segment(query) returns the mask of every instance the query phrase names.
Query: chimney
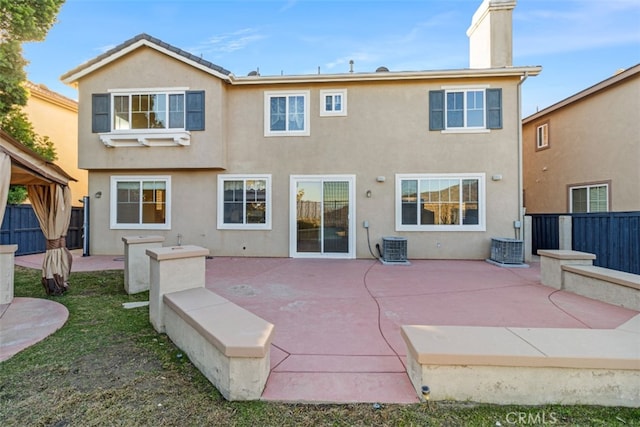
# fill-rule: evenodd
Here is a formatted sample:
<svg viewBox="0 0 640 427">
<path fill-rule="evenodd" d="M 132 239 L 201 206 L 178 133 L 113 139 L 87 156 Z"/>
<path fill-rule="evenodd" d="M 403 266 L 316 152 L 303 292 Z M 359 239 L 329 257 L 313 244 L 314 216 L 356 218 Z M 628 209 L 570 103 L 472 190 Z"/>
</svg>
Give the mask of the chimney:
<svg viewBox="0 0 640 427">
<path fill-rule="evenodd" d="M 473 16 L 471 25 L 467 31 L 469 42 L 470 68 L 499 68 L 512 66 L 512 12 L 516 5 L 516 0 L 484 0 Z"/>
</svg>

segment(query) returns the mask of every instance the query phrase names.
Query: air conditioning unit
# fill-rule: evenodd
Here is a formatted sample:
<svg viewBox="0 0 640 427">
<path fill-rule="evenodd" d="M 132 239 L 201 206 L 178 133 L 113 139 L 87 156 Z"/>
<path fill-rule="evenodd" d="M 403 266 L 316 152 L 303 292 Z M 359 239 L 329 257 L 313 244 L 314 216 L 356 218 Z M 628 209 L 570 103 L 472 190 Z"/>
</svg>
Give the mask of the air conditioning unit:
<svg viewBox="0 0 640 427">
<path fill-rule="evenodd" d="M 523 261 L 523 242 L 522 240 L 507 238 L 492 238 L 491 249 L 491 261 L 502 264 L 521 264 Z"/>
<path fill-rule="evenodd" d="M 382 254 L 382 259 L 383 263 L 396 264 L 402 263 L 403 264 L 408 264 L 407 257 L 407 242 L 406 238 L 400 237 L 383 237 Z"/>
</svg>

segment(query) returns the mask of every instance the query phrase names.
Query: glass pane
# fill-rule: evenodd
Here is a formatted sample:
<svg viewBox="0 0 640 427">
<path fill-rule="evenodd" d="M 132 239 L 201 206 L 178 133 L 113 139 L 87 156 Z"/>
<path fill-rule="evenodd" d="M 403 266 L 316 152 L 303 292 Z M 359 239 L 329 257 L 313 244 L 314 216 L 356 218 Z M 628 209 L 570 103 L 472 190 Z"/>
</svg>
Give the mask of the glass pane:
<svg viewBox="0 0 640 427">
<path fill-rule="evenodd" d="M 304 122 L 304 96 L 289 96 L 289 112 L 288 116 L 289 126 L 288 130 L 293 131 L 297 131 L 304 130 L 305 123 Z"/>
<path fill-rule="evenodd" d="M 326 97 L 325 95 L 325 110 L 328 111 L 333 111 L 333 98 L 331 95 L 327 95 Z"/>
<path fill-rule="evenodd" d="M 342 99 L 341 95 L 337 94 L 334 99 L 335 109 L 335 111 L 342 111 Z"/>
<path fill-rule="evenodd" d="M 417 180 L 402 180 L 401 185 L 402 196 L 401 203 L 401 215 L 402 213 L 401 223 L 407 225 L 417 225 L 417 212 L 418 208 L 417 191 Z"/>
<path fill-rule="evenodd" d="M 297 212 L 297 252 L 321 252 L 320 230 L 322 224 L 321 199 L 322 188 L 320 182 L 298 182 L 297 187 L 297 204 L 296 208 Z"/>
<path fill-rule="evenodd" d="M 170 94 L 169 97 L 169 128 L 184 128 L 185 113 L 184 108 L 184 94 Z"/>
<path fill-rule="evenodd" d="M 348 241 L 349 243 L 349 183 L 342 181 L 337 181 L 333 182 L 323 182 L 323 241 L 324 245 L 323 250 L 326 253 L 347 253 L 349 248 Z"/>
<path fill-rule="evenodd" d="M 114 96 L 114 119 L 113 128 L 116 130 L 126 130 L 130 129 L 129 116 L 129 96 Z"/>
<path fill-rule="evenodd" d="M 139 224 L 139 219 L 140 183 L 138 182 L 123 182 L 117 182 L 116 221 L 119 224 Z"/>
<path fill-rule="evenodd" d="M 447 95 L 447 127 L 464 127 L 464 103 L 463 92 L 448 92 Z"/>
<path fill-rule="evenodd" d="M 598 186 L 596 187 L 589 187 L 589 212 L 607 212 L 607 186 Z"/>
<path fill-rule="evenodd" d="M 244 182 L 241 180 L 237 180 L 233 181 L 224 181 L 224 193 L 223 197 L 224 201 L 224 215 L 223 222 L 226 224 L 244 224 L 244 218 L 243 208 L 244 200 Z"/>
<path fill-rule="evenodd" d="M 258 224 L 266 222 L 266 180 L 246 180 L 246 208 L 247 224 Z"/>
<path fill-rule="evenodd" d="M 466 180 L 462 180 L 462 199 L 463 203 L 462 207 L 463 211 L 463 224 L 468 225 L 475 225 L 479 224 L 479 206 L 478 191 L 479 181 L 476 179 L 470 179 Z"/>
<path fill-rule="evenodd" d="M 149 128 L 166 128 L 166 115 L 167 111 L 166 104 L 166 94 L 156 94 L 152 95 L 149 95 Z"/>
<path fill-rule="evenodd" d="M 142 186 L 143 188 L 142 213 L 142 224 L 161 224 L 165 223 L 166 205 L 166 183 L 163 181 L 145 181 Z"/>
<path fill-rule="evenodd" d="M 271 97 L 270 102 L 270 131 L 286 131 L 286 97 Z"/>
<path fill-rule="evenodd" d="M 575 188 L 571 190 L 572 198 L 572 212 L 579 213 L 587 213 L 587 188 Z"/>
<path fill-rule="evenodd" d="M 484 119 L 485 115 L 484 110 L 484 91 L 471 91 L 467 93 L 467 127 L 484 127 Z"/>
</svg>

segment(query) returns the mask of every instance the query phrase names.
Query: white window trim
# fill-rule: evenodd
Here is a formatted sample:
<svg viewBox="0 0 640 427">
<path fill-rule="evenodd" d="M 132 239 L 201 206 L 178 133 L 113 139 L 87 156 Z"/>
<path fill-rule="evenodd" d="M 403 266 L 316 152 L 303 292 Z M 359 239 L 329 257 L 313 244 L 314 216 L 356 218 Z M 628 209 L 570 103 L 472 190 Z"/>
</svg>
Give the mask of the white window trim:
<svg viewBox="0 0 640 427">
<path fill-rule="evenodd" d="M 569 212 L 573 214 L 573 190 L 580 189 L 587 189 L 587 213 L 593 213 L 590 209 L 590 202 L 589 189 L 597 187 L 606 187 L 606 211 L 596 211 L 599 212 L 609 212 L 609 204 L 610 192 L 609 183 L 592 183 L 594 184 L 576 185 L 569 185 Z"/>
<path fill-rule="evenodd" d="M 115 175 L 110 177 L 110 229 L 153 230 L 171 230 L 171 177 L 166 175 L 154 176 L 156 175 Z M 121 224 L 117 223 L 117 183 L 121 181 L 164 181 L 166 186 L 166 215 L 164 224 Z"/>
<path fill-rule="evenodd" d="M 170 146 L 189 146 L 191 133 L 183 128 L 149 129 L 128 129 L 122 130 L 113 128 L 113 118 L 115 114 L 115 107 L 114 96 L 128 96 L 142 94 L 163 94 L 167 95 L 176 94 L 183 94 L 186 98 L 186 92 L 190 89 L 187 87 L 159 87 L 157 88 L 140 88 L 110 89 L 107 91 L 110 95 L 110 115 L 111 119 L 110 126 L 110 132 L 100 133 L 99 136 L 104 145 L 110 148 L 121 147 L 147 147 Z"/>
<path fill-rule="evenodd" d="M 272 178 L 271 174 L 223 174 L 218 175 L 217 196 L 217 228 L 221 230 L 272 230 L 272 190 L 271 182 Z M 232 180 L 266 180 L 266 202 L 265 223 L 261 224 L 230 224 L 224 223 L 224 182 Z"/>
<path fill-rule="evenodd" d="M 333 89 L 329 90 L 320 90 L 320 116 L 325 117 L 347 116 L 347 89 Z M 326 111 L 325 97 L 330 95 L 332 96 L 337 95 L 341 95 L 342 99 L 342 109 L 339 111 Z"/>
<path fill-rule="evenodd" d="M 445 129 L 439 131 L 443 134 L 478 133 L 491 133 L 491 129 L 486 129 L 486 89 L 491 88 L 491 85 L 442 85 L 441 89 L 445 91 L 444 100 L 444 123 Z M 450 92 L 458 92 L 479 91 L 484 91 L 484 110 L 485 114 L 483 119 L 484 125 L 483 127 L 455 127 L 447 128 L 447 94 Z M 466 95 L 465 97 L 465 108 L 466 106 Z M 466 107 L 465 109 L 465 118 L 466 116 Z"/>
<path fill-rule="evenodd" d="M 288 91 L 264 91 L 264 137 L 283 136 L 310 136 L 310 90 L 302 90 L 298 91 L 294 90 Z M 273 97 L 282 97 L 295 96 L 295 95 L 304 97 L 304 120 L 305 126 L 303 130 L 297 131 L 292 131 L 288 130 L 282 131 L 271 131 L 270 126 L 270 99 Z"/>
<path fill-rule="evenodd" d="M 471 231 L 486 231 L 486 187 L 485 183 L 486 177 L 486 173 L 444 173 L 442 174 L 396 174 L 395 214 L 396 220 L 396 231 L 458 231 L 462 232 Z M 478 224 L 460 225 L 437 225 L 433 224 L 421 225 L 410 225 L 402 224 L 402 181 L 410 179 L 412 180 L 431 179 L 474 179 L 478 179 L 478 201 L 479 205 L 478 214 Z"/>
<path fill-rule="evenodd" d="M 541 149 L 548 148 L 549 146 L 549 130 L 548 123 L 544 123 L 539 125 L 536 127 L 536 145 L 537 149 Z M 544 138 L 542 142 L 539 137 L 540 135 L 540 130 L 543 129 L 543 132 Z"/>
</svg>

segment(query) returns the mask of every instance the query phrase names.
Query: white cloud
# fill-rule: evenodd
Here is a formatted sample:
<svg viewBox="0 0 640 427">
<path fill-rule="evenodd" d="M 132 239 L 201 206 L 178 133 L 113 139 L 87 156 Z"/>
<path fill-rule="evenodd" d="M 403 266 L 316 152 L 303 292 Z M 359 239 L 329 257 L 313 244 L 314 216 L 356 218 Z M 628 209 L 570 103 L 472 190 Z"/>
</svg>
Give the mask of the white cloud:
<svg viewBox="0 0 640 427">
<path fill-rule="evenodd" d="M 195 54 L 220 53 L 231 53 L 245 48 L 249 45 L 267 37 L 259 33 L 257 29 L 249 28 L 245 28 L 233 32 L 216 35 L 201 43 L 197 46 L 188 50 Z"/>
</svg>

